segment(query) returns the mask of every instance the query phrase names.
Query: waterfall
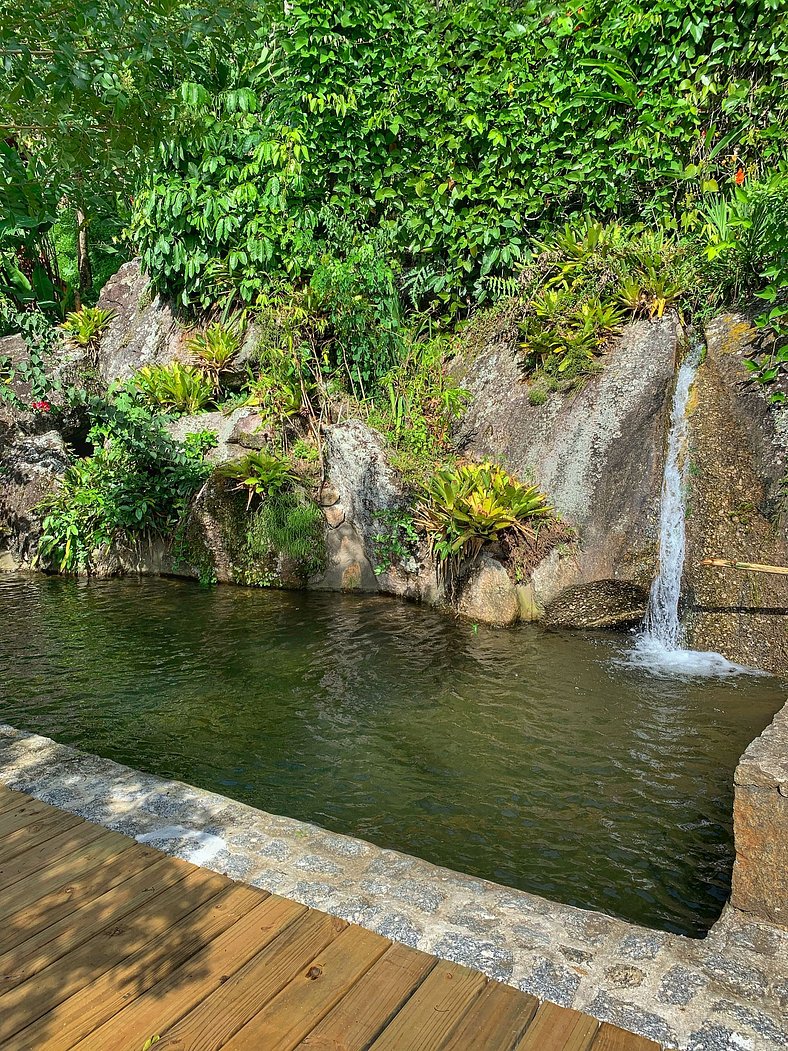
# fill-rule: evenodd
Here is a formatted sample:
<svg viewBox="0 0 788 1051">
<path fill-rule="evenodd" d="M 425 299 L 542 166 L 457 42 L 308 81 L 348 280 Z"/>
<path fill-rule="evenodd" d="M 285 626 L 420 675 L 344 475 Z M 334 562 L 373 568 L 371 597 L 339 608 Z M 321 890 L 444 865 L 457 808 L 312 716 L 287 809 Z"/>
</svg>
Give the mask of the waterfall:
<svg viewBox="0 0 788 1051">
<path fill-rule="evenodd" d="M 700 361 L 700 349 L 695 349 L 685 359 L 678 372 L 672 406 L 668 444 L 661 495 L 660 520 L 659 572 L 652 584 L 645 622 L 645 635 L 670 650 L 678 649 L 681 637 L 679 610 L 682 577 L 685 557 L 685 498 L 687 471 L 688 403 L 690 390 Z"/>
<path fill-rule="evenodd" d="M 659 572 L 652 584 L 643 628 L 626 663 L 646 669 L 655 674 L 727 675 L 751 671 L 713 652 L 688 650 L 681 647 L 683 633 L 679 613 L 686 538 L 685 516 L 689 423 L 687 409 L 691 389 L 701 358 L 702 346 L 695 346 L 682 363 L 677 374 L 673 399 L 660 505 Z"/>
</svg>

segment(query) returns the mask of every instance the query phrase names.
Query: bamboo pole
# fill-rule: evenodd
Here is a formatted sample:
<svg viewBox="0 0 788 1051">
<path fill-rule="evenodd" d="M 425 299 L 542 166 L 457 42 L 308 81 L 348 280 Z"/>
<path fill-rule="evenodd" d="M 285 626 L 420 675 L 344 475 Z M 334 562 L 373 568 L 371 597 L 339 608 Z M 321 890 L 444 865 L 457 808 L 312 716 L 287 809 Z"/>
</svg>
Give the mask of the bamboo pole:
<svg viewBox="0 0 788 1051">
<path fill-rule="evenodd" d="M 721 559 L 710 558 L 701 560 L 699 565 L 704 566 L 712 566 L 747 571 L 786 575 L 788 575 L 788 567 L 783 567 Z"/>
</svg>

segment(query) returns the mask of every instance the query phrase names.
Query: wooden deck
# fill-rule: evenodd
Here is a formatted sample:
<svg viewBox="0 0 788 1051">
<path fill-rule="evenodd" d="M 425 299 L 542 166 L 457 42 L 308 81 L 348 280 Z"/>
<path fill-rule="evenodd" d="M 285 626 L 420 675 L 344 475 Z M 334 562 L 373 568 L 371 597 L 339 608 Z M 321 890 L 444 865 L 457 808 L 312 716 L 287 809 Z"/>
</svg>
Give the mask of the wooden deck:
<svg viewBox="0 0 788 1051">
<path fill-rule="evenodd" d="M 571 1010 L 545 1003 L 464 967 L 441 960 L 299 904 L 214 874 L 23 795 L 0 787 L 0 1046 L 6 1051 L 49 1051 L 78 1048 L 82 1051 L 139 1051 L 154 1037 L 153 1051 L 210 1051 L 214 1049 L 274 1051 L 296 1048 L 312 1051 L 438 1051 L 657 1051 L 658 1045 Z"/>
</svg>

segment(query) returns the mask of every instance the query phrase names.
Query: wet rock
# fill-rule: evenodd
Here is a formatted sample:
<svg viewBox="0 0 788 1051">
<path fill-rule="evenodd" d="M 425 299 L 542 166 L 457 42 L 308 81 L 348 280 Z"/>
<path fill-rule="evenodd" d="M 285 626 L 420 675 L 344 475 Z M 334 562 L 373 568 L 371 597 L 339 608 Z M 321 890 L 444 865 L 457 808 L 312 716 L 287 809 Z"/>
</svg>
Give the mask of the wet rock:
<svg viewBox="0 0 788 1051">
<path fill-rule="evenodd" d="M 462 585 L 457 605 L 460 614 L 476 622 L 494 625 L 510 625 L 519 619 L 520 611 L 517 590 L 506 569 L 502 564 L 487 554 L 483 553 Z"/>
<path fill-rule="evenodd" d="M 743 363 L 754 338 L 754 330 L 747 319 L 737 314 L 717 318 L 707 329 L 707 356 L 698 371 L 691 399 L 686 574 L 688 644 L 699 649 L 715 650 L 735 662 L 785 674 L 788 667 L 788 577 L 699 566 L 706 557 L 788 566 L 788 516 L 781 514 L 781 481 L 786 471 L 788 444 L 788 408 L 770 407 L 760 387 L 747 384 L 748 374 Z"/>
<path fill-rule="evenodd" d="M 552 394 L 543 405 L 531 405 L 514 338 L 493 341 L 478 353 L 460 355 L 455 366 L 456 377 L 471 392 L 471 402 L 459 429 L 458 439 L 472 457 L 495 459 L 519 478 L 535 478 L 567 521 L 579 531 L 580 541 L 571 552 L 555 552 L 532 576 L 536 602 L 549 608 L 565 589 L 604 581 L 594 598 L 587 625 L 579 601 L 567 614 L 575 626 L 627 624 L 637 615 L 656 569 L 660 494 L 664 462 L 663 441 L 668 416 L 679 330 L 674 318 L 655 323 L 642 321 L 628 327 L 607 356 L 602 370 L 573 392 Z M 553 622 L 559 624 L 561 606 L 556 604 Z M 616 595 L 617 586 L 624 585 L 623 596 Z"/>
<path fill-rule="evenodd" d="M 546 605 L 543 621 L 546 625 L 583 628 L 618 628 L 638 624 L 645 615 L 648 602 L 648 590 L 634 583 L 623 581 L 606 580 L 566 588 L 552 601 Z"/>
</svg>

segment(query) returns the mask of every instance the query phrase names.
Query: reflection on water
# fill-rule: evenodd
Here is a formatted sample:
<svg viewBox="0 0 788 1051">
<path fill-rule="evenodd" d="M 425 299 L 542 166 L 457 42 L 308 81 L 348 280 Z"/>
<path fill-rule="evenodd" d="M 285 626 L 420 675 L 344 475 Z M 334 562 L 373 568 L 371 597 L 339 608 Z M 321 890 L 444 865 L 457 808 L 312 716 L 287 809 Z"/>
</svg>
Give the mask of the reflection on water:
<svg viewBox="0 0 788 1051">
<path fill-rule="evenodd" d="M 700 933 L 716 918 L 728 893 L 731 859 L 732 775 L 738 756 L 783 702 L 784 686 L 772 678 L 660 679 L 620 664 L 630 642 L 615 636 L 546 632 L 537 628 L 477 629 L 425 609 L 385 599 L 224 588 L 208 591 L 177 581 L 78 582 L 54 578 L 0 577 L 0 720 L 136 767 L 212 789 L 267 810 L 305 820 L 548 897 L 684 933 Z"/>
</svg>

